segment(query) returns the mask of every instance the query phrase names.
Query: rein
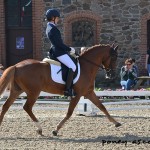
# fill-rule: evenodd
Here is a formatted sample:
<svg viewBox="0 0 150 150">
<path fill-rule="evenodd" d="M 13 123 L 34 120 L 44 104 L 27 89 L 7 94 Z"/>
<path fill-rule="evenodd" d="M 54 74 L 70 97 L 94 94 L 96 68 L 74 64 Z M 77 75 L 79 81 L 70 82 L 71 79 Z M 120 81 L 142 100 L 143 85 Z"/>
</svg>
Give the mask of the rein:
<svg viewBox="0 0 150 150">
<path fill-rule="evenodd" d="M 99 65 L 86 58 L 81 58 L 87 61 L 89 63 L 93 64 L 93 65 L 98 67 L 99 69 L 99 67 L 103 69 L 106 69 L 101 65 Z"/>
<path fill-rule="evenodd" d="M 106 72 L 110 72 L 111 70 L 112 69 L 108 69 L 104 67 L 102 66 L 104 65 L 99 65 L 88 59 L 84 57 L 81 58 L 91 64 L 93 64 L 93 65 L 98 67 L 99 68 L 107 70 L 106 71 Z M 79 54 L 75 53 L 77 56 L 81 56 Z M 108 56 L 111 57 L 112 60 L 112 55 Z M 110 65 L 112 66 L 112 64 Z M 112 68 L 113 67 L 111 67 L 111 68 Z"/>
<path fill-rule="evenodd" d="M 99 69 L 99 67 L 103 69 L 106 69 L 101 65 L 99 65 L 86 58 L 82 57 L 84 58 L 81 58 L 89 63 L 93 64 L 93 65 L 98 67 Z M 75 55 L 80 56 L 78 53 L 75 53 Z"/>
</svg>

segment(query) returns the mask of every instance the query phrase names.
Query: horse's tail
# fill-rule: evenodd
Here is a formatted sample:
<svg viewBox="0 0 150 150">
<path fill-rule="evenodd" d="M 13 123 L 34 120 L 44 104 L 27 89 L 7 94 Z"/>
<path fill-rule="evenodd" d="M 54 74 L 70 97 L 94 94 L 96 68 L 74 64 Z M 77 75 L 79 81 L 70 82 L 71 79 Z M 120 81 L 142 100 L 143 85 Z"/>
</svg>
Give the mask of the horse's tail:
<svg viewBox="0 0 150 150">
<path fill-rule="evenodd" d="M 7 87 L 10 82 L 14 79 L 15 67 L 16 66 L 12 66 L 10 67 L 5 70 L 0 78 L 0 96 L 2 94 Z"/>
</svg>

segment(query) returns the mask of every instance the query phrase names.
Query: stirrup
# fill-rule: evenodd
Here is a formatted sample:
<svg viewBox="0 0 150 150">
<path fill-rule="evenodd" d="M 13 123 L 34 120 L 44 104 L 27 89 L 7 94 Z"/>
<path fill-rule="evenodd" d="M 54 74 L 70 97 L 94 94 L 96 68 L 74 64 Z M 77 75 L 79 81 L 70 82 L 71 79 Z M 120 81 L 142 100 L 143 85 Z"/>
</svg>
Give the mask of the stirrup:
<svg viewBox="0 0 150 150">
<path fill-rule="evenodd" d="M 65 91 L 64 92 L 64 96 L 70 96 L 74 98 L 76 95 L 76 94 L 73 89 L 69 89 Z"/>
</svg>

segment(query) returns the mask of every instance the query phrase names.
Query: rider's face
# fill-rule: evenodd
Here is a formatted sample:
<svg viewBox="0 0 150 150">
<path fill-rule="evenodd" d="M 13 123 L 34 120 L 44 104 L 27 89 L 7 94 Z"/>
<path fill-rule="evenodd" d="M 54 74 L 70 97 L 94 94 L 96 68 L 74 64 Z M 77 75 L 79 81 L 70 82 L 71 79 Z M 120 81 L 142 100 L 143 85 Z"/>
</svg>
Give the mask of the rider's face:
<svg viewBox="0 0 150 150">
<path fill-rule="evenodd" d="M 57 17 L 55 19 L 55 24 L 59 24 L 58 23 L 60 19 L 61 18 Z"/>
</svg>

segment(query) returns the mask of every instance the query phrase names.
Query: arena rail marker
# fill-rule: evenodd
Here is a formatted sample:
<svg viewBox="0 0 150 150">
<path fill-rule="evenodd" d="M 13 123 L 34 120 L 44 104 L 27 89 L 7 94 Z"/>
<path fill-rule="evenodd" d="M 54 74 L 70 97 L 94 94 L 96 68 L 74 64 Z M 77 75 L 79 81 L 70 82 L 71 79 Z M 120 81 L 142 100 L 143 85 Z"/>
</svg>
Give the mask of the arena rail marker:
<svg viewBox="0 0 150 150">
<path fill-rule="evenodd" d="M 110 111 L 115 110 L 124 110 L 141 109 L 149 109 L 150 107 L 150 99 L 148 99 L 146 98 L 150 97 L 150 91 L 95 91 L 96 95 L 99 97 L 113 97 L 113 102 L 107 102 L 107 100 L 104 100 L 103 103 L 106 108 Z M 83 97 L 82 96 L 78 104 L 78 112 L 76 112 L 80 115 L 94 116 L 98 114 L 96 113 L 101 111 L 89 100 Z M 135 96 L 144 97 L 147 99 L 138 99 L 131 100 L 133 99 L 127 100 L 116 99 L 116 101 L 114 101 L 115 97 L 132 97 Z M 120 105 L 117 107 L 115 107 L 115 105 Z M 139 106 L 136 106 L 140 104 L 143 104 Z M 126 105 L 130 105 L 131 106 L 126 106 Z M 108 107 L 108 106 L 112 106 L 113 107 Z"/>
</svg>

